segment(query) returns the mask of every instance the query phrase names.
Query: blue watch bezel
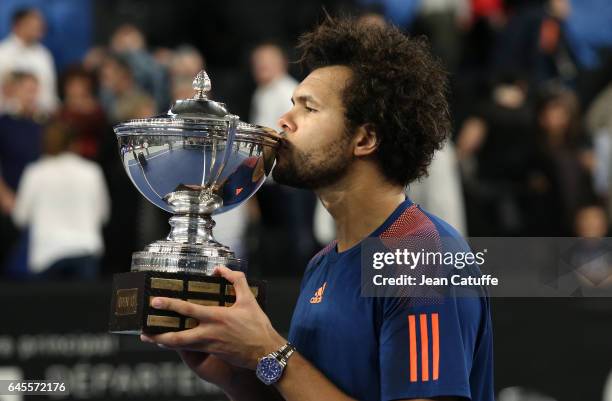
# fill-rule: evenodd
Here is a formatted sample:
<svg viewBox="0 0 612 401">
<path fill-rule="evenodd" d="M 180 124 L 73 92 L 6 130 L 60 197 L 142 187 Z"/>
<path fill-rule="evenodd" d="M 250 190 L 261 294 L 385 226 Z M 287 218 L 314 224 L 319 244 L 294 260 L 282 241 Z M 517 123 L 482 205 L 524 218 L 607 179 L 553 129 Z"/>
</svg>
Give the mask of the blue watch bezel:
<svg viewBox="0 0 612 401">
<path fill-rule="evenodd" d="M 279 361 L 277 357 L 269 355 L 260 359 L 257 365 L 256 370 L 256 375 L 264 384 L 269 385 L 274 383 L 278 381 L 282 375 L 284 369 L 284 365 Z M 275 364 L 278 369 L 276 374 L 275 374 L 268 369 L 270 369 L 267 362 L 271 361 Z M 274 374 L 272 377 L 271 374 Z"/>
</svg>

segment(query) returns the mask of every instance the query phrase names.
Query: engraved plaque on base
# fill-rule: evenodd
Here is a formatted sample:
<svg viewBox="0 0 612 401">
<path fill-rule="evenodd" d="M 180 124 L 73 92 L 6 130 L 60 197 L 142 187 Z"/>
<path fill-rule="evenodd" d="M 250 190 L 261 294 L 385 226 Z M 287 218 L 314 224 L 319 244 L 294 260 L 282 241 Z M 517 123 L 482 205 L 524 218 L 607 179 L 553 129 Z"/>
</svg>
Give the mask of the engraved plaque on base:
<svg viewBox="0 0 612 401">
<path fill-rule="evenodd" d="M 179 299 L 205 306 L 220 306 L 229 307 L 233 305 L 236 299 L 233 285 L 221 277 L 187 274 L 165 273 L 146 271 L 122 273 L 114 275 L 109 330 L 114 333 L 125 334 L 137 334 L 146 333 L 155 334 L 170 331 L 177 331 L 195 327 L 198 323 L 193 319 L 185 317 L 171 311 L 159 310 L 150 306 L 151 299 L 160 296 Z M 266 285 L 265 281 L 249 280 L 249 287 L 263 309 L 265 309 Z"/>
</svg>

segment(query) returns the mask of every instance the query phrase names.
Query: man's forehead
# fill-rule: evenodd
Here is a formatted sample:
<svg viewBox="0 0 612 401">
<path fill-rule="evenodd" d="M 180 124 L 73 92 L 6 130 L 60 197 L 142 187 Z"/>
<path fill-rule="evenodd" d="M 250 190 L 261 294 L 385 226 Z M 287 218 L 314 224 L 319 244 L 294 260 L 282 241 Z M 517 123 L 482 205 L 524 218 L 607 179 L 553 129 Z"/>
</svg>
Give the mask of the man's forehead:
<svg viewBox="0 0 612 401">
<path fill-rule="evenodd" d="M 310 96 L 317 100 L 322 101 L 331 97 L 340 100 L 342 92 L 351 76 L 352 72 L 348 67 L 342 66 L 330 66 L 313 70 L 298 86 L 294 93 L 294 99 L 303 96 Z"/>
</svg>

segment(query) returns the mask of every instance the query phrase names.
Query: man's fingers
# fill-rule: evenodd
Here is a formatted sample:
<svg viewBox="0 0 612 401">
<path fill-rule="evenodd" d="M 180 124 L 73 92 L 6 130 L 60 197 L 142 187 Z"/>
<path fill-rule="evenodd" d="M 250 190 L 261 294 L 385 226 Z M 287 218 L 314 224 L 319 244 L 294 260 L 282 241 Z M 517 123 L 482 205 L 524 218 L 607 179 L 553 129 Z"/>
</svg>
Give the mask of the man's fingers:
<svg viewBox="0 0 612 401">
<path fill-rule="evenodd" d="M 154 343 L 162 347 L 166 348 L 179 349 L 200 347 L 208 341 L 209 339 L 206 332 L 200 328 L 194 328 L 192 329 L 184 330 L 176 332 L 170 332 L 154 335 L 141 335 L 141 339 L 146 342 Z"/>
<path fill-rule="evenodd" d="M 154 343 L 153 339 L 147 335 L 145 334 L 141 334 L 140 337 L 141 341 L 149 343 Z"/>
<path fill-rule="evenodd" d="M 151 300 L 151 306 L 157 309 L 173 311 L 178 313 L 184 316 L 194 318 L 199 321 L 214 320 L 217 315 L 224 307 L 210 306 L 204 306 L 173 298 L 156 297 Z"/>
<path fill-rule="evenodd" d="M 236 294 L 236 299 L 237 301 L 241 298 L 248 295 L 253 296 L 250 290 L 246 277 L 244 273 L 240 271 L 235 271 L 228 268 L 224 266 L 217 266 L 215 269 L 215 273 L 226 279 L 228 281 L 234 286 Z"/>
</svg>

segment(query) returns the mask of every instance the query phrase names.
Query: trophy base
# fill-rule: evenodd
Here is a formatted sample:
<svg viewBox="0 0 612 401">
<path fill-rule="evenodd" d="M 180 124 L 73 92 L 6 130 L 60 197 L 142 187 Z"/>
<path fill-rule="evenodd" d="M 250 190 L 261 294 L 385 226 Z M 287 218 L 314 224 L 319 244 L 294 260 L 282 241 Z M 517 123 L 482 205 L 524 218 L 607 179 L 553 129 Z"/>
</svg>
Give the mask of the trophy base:
<svg viewBox="0 0 612 401">
<path fill-rule="evenodd" d="M 139 335 L 143 333 L 150 334 L 157 334 L 166 332 L 186 330 L 197 326 L 198 322 L 194 319 L 183 316 L 175 312 L 156 309 L 149 305 L 152 298 L 158 296 L 181 299 L 197 304 L 207 306 L 221 306 L 230 307 L 235 301 L 235 292 L 232 284 L 221 277 L 175 272 L 170 273 L 157 271 L 134 271 L 126 273 L 114 274 L 109 329 L 110 333 Z M 248 280 L 250 288 L 262 308 L 265 307 L 266 281 Z"/>
<path fill-rule="evenodd" d="M 152 271 L 174 273 L 186 273 L 198 275 L 212 276 L 216 266 L 222 265 L 234 270 L 246 272 L 248 264 L 243 260 L 236 258 L 234 253 L 227 247 L 214 240 L 211 234 L 210 238 L 202 239 L 197 243 L 182 242 L 167 239 L 156 241 L 148 245 L 145 250 L 133 253 L 132 258 L 131 271 Z"/>
</svg>

